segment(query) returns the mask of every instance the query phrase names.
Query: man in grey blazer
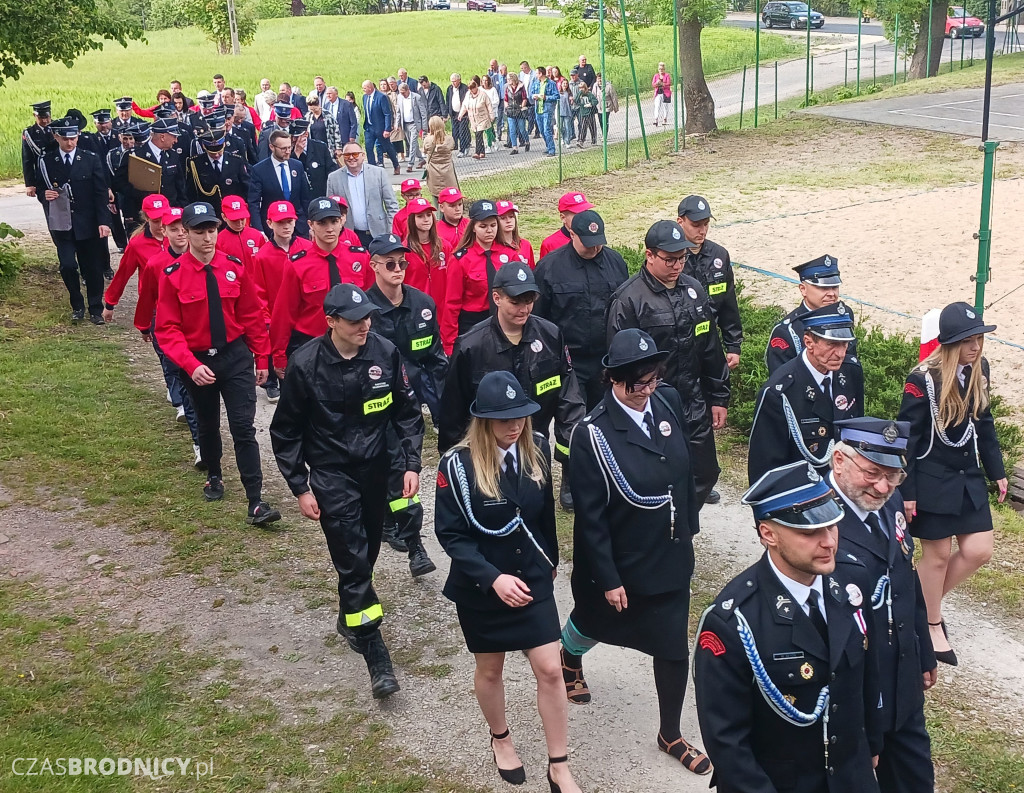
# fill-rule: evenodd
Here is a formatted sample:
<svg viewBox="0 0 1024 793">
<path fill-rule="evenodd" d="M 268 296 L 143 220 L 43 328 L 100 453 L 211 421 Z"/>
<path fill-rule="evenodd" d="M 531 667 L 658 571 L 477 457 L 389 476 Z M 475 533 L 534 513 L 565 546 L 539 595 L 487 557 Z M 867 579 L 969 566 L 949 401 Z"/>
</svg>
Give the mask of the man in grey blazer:
<svg viewBox="0 0 1024 793">
<path fill-rule="evenodd" d="M 399 95 L 397 106 L 399 117 L 399 121 L 404 131 L 407 149 L 407 173 L 412 173 L 415 167 L 425 167 L 425 160 L 419 148 L 420 135 L 426 133 L 428 128 L 428 119 L 426 113 L 426 106 L 422 98 L 418 93 L 410 90 L 409 83 L 399 83 Z"/>
<path fill-rule="evenodd" d="M 399 208 L 392 186 L 383 168 L 366 163 L 362 147 L 358 143 L 350 142 L 344 145 L 342 157 L 345 167 L 330 174 L 327 184 L 327 194 L 345 197 L 349 209 L 345 224 L 347 228 L 353 229 L 364 246 L 368 246 L 371 238 L 391 232 L 393 219 Z"/>
</svg>

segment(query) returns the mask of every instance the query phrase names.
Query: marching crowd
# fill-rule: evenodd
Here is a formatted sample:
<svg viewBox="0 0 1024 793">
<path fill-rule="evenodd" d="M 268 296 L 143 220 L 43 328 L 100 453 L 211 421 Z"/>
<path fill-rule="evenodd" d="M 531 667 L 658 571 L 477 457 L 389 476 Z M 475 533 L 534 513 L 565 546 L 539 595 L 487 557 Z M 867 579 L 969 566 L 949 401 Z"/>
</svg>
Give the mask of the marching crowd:
<svg viewBox="0 0 1024 793">
<path fill-rule="evenodd" d="M 516 204 L 502 200 L 465 201 L 457 183 L 406 179 L 400 208 L 374 150 L 393 160 L 393 127 L 373 121 L 390 101 L 373 83 L 364 84 L 365 151 L 348 125 L 323 123 L 327 144 L 312 135 L 323 117 L 334 118 L 338 93 L 321 82 L 323 93 L 306 112 L 279 94 L 250 109 L 226 88 L 179 104 L 180 86 L 146 123 L 129 96 L 116 100 L 117 120 L 98 110 L 94 134 L 75 112 L 53 121 L 44 102 L 24 136 L 26 188 L 42 203 L 76 320 L 110 321 L 133 274 L 139 277 L 134 326 L 154 345 L 178 419 L 189 425 L 207 500 L 224 498 L 220 418 L 222 402 L 252 525 L 274 523 L 281 513 L 263 499 L 261 458 L 253 427 L 259 387 L 276 407 L 270 430 L 274 458 L 304 517 L 320 522 L 338 578 L 338 632 L 366 662 L 374 698 L 388 697 L 400 688 L 381 629 L 385 615 L 373 582 L 382 541 L 407 554 L 414 577 L 436 570 L 423 544 L 419 490 L 425 414 L 435 426 L 441 455 L 435 486 L 434 532 L 452 564 L 444 587 L 476 663 L 474 686 L 501 779 L 517 786 L 527 778 L 509 732 L 502 675 L 505 653 L 524 650 L 536 677 L 551 791 L 579 791 L 568 764 L 567 708 L 613 693 L 590 689 L 582 660 L 600 642 L 651 655 L 658 700 L 657 747 L 695 774 L 710 774 L 719 791 L 873 791 L 921 793 L 935 789 L 923 695 L 937 680 L 937 662 L 956 665 L 941 601 L 993 554 L 987 477 L 1005 497 L 1006 479 L 989 405 L 990 373 L 983 336 L 994 329 L 964 302 L 943 309 L 937 347 L 907 377 L 899 416 L 864 416 L 864 377 L 836 257 L 827 254 L 798 266 L 800 304 L 775 327 L 765 354 L 770 374 L 759 394 L 749 445 L 747 503 L 764 555 L 723 589 L 701 619 L 693 649 L 693 677 L 703 750 L 679 729 L 689 672 L 688 611 L 701 509 L 718 501 L 715 431 L 727 426 L 731 373 L 741 362 L 743 335 L 729 251 L 708 238 L 712 206 L 702 195 L 683 197 L 675 219 L 656 220 L 644 237 L 644 265 L 633 276 L 606 240 L 604 219 L 582 192 L 567 192 L 558 203 L 561 225 L 535 248 L 518 231 Z M 552 587 L 559 563 L 555 510 L 574 512 L 571 613 L 559 616 Z M 446 100 L 425 78 L 428 127 L 440 116 L 429 103 L 460 101 L 480 155 L 488 142 L 455 75 Z M 557 77 L 542 76 L 534 119 L 548 145 Z M 439 128 L 451 153 L 469 150 L 466 128 L 448 131 Z M 104 292 L 110 233 L 125 252 Z M 582 58 L 576 78 L 598 78 Z M 398 96 L 412 95 L 403 73 Z M 562 466 L 556 495 L 553 463 Z M 923 553 L 915 570 L 915 538 Z"/>
</svg>

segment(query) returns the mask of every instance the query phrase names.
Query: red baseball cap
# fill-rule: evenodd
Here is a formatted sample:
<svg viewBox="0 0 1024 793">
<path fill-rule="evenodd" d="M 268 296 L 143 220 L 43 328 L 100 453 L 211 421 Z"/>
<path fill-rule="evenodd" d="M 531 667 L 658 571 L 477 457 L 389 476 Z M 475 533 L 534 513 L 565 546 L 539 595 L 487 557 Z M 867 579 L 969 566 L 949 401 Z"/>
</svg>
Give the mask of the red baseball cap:
<svg viewBox="0 0 1024 793">
<path fill-rule="evenodd" d="M 418 214 L 433 211 L 434 207 L 428 200 L 420 197 L 411 200 L 407 206 L 407 214 Z"/>
<path fill-rule="evenodd" d="M 458 188 L 453 187 L 442 190 L 438 198 L 439 203 L 455 203 L 464 199 L 461 192 Z"/>
<path fill-rule="evenodd" d="M 267 215 L 269 220 L 276 222 L 286 219 L 297 219 L 297 214 L 293 205 L 288 201 L 275 201 L 270 204 Z"/>
<path fill-rule="evenodd" d="M 408 179 L 401 182 L 400 188 L 402 194 L 416 190 L 421 190 L 422 186 L 420 181 L 416 179 Z"/>
<path fill-rule="evenodd" d="M 498 216 L 501 216 L 513 212 L 518 213 L 518 207 L 516 206 L 510 201 L 499 200 L 495 202 Z"/>
<path fill-rule="evenodd" d="M 142 210 L 151 218 L 158 218 L 170 205 L 168 199 L 160 193 L 155 193 L 146 196 L 142 202 Z"/>
<path fill-rule="evenodd" d="M 559 199 L 558 208 L 559 212 L 567 211 L 575 213 L 594 208 L 594 205 L 589 202 L 583 193 L 566 193 Z"/>
<path fill-rule="evenodd" d="M 332 199 L 341 206 L 347 210 L 348 208 L 347 200 L 343 197 L 338 195 L 332 195 L 328 197 Z"/>
<path fill-rule="evenodd" d="M 225 219 L 231 220 L 249 219 L 249 211 L 246 202 L 236 196 L 226 196 L 222 202 L 222 213 Z"/>
<path fill-rule="evenodd" d="M 165 211 L 161 219 L 165 225 L 169 225 L 173 223 L 182 221 L 183 213 L 183 209 L 178 207 L 168 207 Z"/>
</svg>

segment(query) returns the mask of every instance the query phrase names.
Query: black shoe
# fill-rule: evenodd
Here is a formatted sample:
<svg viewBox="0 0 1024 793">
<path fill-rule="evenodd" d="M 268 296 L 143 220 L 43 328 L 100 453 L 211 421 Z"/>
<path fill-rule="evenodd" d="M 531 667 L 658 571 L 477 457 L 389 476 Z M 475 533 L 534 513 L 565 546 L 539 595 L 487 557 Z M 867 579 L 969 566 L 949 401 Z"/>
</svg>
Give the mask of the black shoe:
<svg viewBox="0 0 1024 793">
<path fill-rule="evenodd" d="M 371 680 L 371 686 L 372 694 L 375 699 L 383 699 L 400 690 L 400 686 L 395 676 L 390 655 L 382 637 L 378 629 L 368 639 L 360 640 L 360 644 L 365 648 L 364 655 Z"/>
<path fill-rule="evenodd" d="M 71 319 L 76 322 L 84 320 L 85 314 L 84 309 L 79 309 L 74 311 L 73 309 Z"/>
<path fill-rule="evenodd" d="M 353 632 L 348 627 L 343 624 L 342 615 L 339 613 L 336 623 L 336 630 L 346 641 L 351 650 L 359 654 L 364 654 L 364 649 L 360 645 Z"/>
<path fill-rule="evenodd" d="M 247 522 L 251 525 L 263 525 L 275 522 L 280 520 L 281 516 L 280 512 L 269 505 L 264 501 L 260 500 L 255 504 L 250 507 Z"/>
<path fill-rule="evenodd" d="M 720 493 L 716 490 L 712 489 L 706 498 L 705 503 L 714 505 L 719 503 L 721 499 Z"/>
<path fill-rule="evenodd" d="M 268 402 L 275 404 L 279 401 L 280 395 L 280 388 L 277 386 L 267 386 L 265 389 Z"/>
<path fill-rule="evenodd" d="M 401 553 L 408 553 L 410 549 L 406 542 L 398 536 L 398 525 L 393 523 L 383 525 L 382 534 L 382 541 L 387 543 L 393 549 Z"/>
<path fill-rule="evenodd" d="M 504 149 L 505 148 L 512 148 L 511 143 L 507 141 L 503 144 Z"/>
<path fill-rule="evenodd" d="M 562 672 L 568 701 L 573 704 L 586 704 L 590 702 L 592 697 L 583 674 L 582 656 L 570 656 L 563 646 L 560 650 Z M 571 660 L 572 664 L 567 664 L 566 660 Z"/>
<path fill-rule="evenodd" d="M 559 494 L 559 503 L 562 509 L 567 512 L 573 512 L 573 501 L 570 489 L 566 485 L 564 475 L 560 483 Z"/>
<path fill-rule="evenodd" d="M 935 656 L 937 661 L 941 662 L 954 667 L 958 665 L 958 660 L 954 651 L 951 649 L 946 651 L 934 651 Z M 944 619 L 938 623 L 928 623 L 929 626 L 937 627 L 941 626 L 946 637 L 948 639 L 945 628 Z"/>
<path fill-rule="evenodd" d="M 207 501 L 218 501 L 222 499 L 224 494 L 224 489 L 221 477 L 213 475 L 209 477 L 204 487 L 204 496 Z"/>
<path fill-rule="evenodd" d="M 103 276 L 104 275 L 105 280 L 109 281 L 113 279 L 114 275 L 112 268 L 108 267 L 104 270 Z"/>
<path fill-rule="evenodd" d="M 101 315 L 94 314 L 90 314 L 89 319 L 92 325 L 99 326 L 104 325 L 105 321 Z"/>
<path fill-rule="evenodd" d="M 531 146 L 529 139 L 527 139 L 524 144 L 524 149 L 527 153 L 528 152 L 530 151 L 530 144 Z"/>
<path fill-rule="evenodd" d="M 515 785 L 523 785 L 526 781 L 525 769 L 522 765 L 513 769 L 503 769 L 497 766 L 497 760 L 493 745 L 494 740 L 503 740 L 509 736 L 509 730 L 507 729 L 501 734 L 497 734 L 491 733 L 491 740 L 492 756 L 500 776 L 505 782 Z"/>
<path fill-rule="evenodd" d="M 436 565 L 432 562 L 421 542 L 411 547 L 409 553 L 409 565 L 412 576 L 417 577 L 436 571 Z"/>
</svg>

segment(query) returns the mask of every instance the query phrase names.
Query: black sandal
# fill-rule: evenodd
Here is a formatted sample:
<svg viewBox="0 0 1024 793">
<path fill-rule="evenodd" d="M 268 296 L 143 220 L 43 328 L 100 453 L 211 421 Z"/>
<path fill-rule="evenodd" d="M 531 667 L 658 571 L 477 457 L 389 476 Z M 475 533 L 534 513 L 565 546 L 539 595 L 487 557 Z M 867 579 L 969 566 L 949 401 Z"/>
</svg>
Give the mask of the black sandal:
<svg viewBox="0 0 1024 793">
<path fill-rule="evenodd" d="M 523 765 L 513 769 L 503 769 L 497 766 L 497 760 L 493 745 L 493 740 L 502 740 L 509 737 L 510 732 L 507 728 L 503 733 L 499 734 L 490 733 L 491 739 L 492 757 L 502 779 L 507 782 L 514 785 L 523 785 L 526 781 L 525 770 Z"/>
<path fill-rule="evenodd" d="M 658 733 L 658 748 L 678 760 L 688 770 L 699 775 L 707 775 L 712 769 L 712 765 L 710 760 L 704 752 L 690 744 L 681 737 L 669 743 Z"/>
<path fill-rule="evenodd" d="M 563 680 L 565 684 L 567 698 L 570 703 L 580 705 L 589 703 L 591 699 L 591 694 L 584 677 L 582 667 L 576 668 L 565 665 L 565 652 L 563 648 L 561 657 Z"/>
<path fill-rule="evenodd" d="M 549 757 L 548 760 L 547 781 L 548 781 L 551 793 L 561 793 L 561 789 L 559 785 L 554 782 L 551 776 L 550 765 L 561 763 L 567 763 L 568 759 L 566 755 L 558 757 Z"/>
</svg>

